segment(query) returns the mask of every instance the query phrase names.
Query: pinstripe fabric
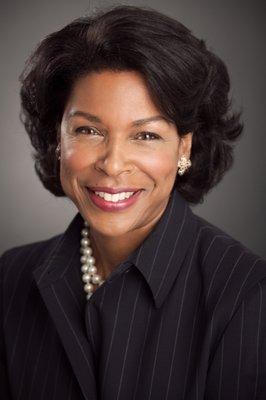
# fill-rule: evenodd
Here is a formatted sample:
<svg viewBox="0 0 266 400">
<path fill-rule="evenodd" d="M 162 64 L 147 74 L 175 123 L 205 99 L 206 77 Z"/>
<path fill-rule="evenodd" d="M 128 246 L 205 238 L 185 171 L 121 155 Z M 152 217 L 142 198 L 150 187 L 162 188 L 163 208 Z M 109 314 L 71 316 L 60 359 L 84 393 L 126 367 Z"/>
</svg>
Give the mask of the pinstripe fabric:
<svg viewBox="0 0 266 400">
<path fill-rule="evenodd" d="M 128 258 L 115 269 L 102 286 L 97 289 L 87 303 L 80 274 L 79 245 L 82 218 L 78 213 L 65 232 L 48 240 L 11 249 L 1 257 L 1 371 L 1 399 L 12 400 L 58 399 L 77 400 L 173 400 L 236 400 L 266 400 L 266 262 L 224 232 L 194 214 L 178 192 L 174 190 L 164 214 L 148 237 Z"/>
</svg>

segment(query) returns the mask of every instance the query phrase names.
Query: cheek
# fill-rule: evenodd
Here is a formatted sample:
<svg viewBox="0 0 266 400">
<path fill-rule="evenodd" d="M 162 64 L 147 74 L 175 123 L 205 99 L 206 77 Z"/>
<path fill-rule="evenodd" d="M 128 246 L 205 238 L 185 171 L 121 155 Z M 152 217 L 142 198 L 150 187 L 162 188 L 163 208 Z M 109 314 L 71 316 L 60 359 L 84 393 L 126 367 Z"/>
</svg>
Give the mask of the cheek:
<svg viewBox="0 0 266 400">
<path fill-rule="evenodd" d="M 85 167 L 84 158 L 81 157 L 76 154 L 74 154 L 71 156 L 65 157 L 62 162 L 64 168 L 68 174 L 68 175 L 74 175 L 80 171 Z"/>
<path fill-rule="evenodd" d="M 81 175 L 81 171 L 85 169 L 87 164 L 84 162 L 85 158 L 79 152 L 71 151 L 67 151 L 61 156 L 61 160 L 60 175 L 61 183 L 65 191 L 71 192 L 76 185 L 77 177 Z"/>
<path fill-rule="evenodd" d="M 152 157 L 148 157 L 142 160 L 142 164 L 149 175 L 153 177 L 155 181 L 163 181 L 167 179 L 174 179 L 176 174 L 177 168 L 177 159 L 173 153 L 161 154 L 163 153 L 158 152 L 158 154 L 154 154 Z"/>
<path fill-rule="evenodd" d="M 75 175 L 84 169 L 90 164 L 90 160 L 88 158 L 89 152 L 88 154 L 88 149 L 85 149 L 84 146 L 80 146 L 79 144 L 75 143 L 68 143 L 64 148 L 64 150 L 61 157 L 62 161 L 61 163 L 62 167 L 66 172 L 67 175 Z"/>
</svg>

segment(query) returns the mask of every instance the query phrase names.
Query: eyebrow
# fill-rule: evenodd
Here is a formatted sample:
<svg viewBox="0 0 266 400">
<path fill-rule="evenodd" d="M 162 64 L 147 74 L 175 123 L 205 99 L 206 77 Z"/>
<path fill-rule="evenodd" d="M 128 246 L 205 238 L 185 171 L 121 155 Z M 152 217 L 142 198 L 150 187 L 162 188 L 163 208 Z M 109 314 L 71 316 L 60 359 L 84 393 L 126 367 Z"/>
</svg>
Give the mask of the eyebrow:
<svg viewBox="0 0 266 400">
<path fill-rule="evenodd" d="M 169 124 L 174 123 L 171 120 L 161 115 L 157 115 L 155 116 L 141 119 L 133 121 L 130 126 L 141 126 L 147 123 L 157 121 L 161 121 L 161 120 Z M 67 119 L 77 116 L 85 117 L 88 121 L 98 123 L 102 123 L 101 119 L 97 116 L 94 115 L 87 112 L 76 110 L 78 111 L 70 111 L 68 115 Z"/>
</svg>

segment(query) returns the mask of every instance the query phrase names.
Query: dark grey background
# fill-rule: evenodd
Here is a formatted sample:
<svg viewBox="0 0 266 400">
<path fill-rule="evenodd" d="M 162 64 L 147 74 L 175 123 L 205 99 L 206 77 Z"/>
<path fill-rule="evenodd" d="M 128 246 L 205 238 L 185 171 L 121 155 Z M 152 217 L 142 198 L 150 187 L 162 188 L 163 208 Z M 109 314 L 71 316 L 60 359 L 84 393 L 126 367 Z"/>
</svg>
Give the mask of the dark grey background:
<svg viewBox="0 0 266 400">
<path fill-rule="evenodd" d="M 258 254 L 266 259 L 266 248 L 265 244 L 266 232 L 265 216 L 266 194 L 265 164 L 266 154 L 265 126 L 266 96 L 265 73 L 266 69 L 265 50 L 265 1 L 177 0 L 169 0 L 159 1 L 125 1 L 119 3 L 150 6 L 178 19 L 192 30 L 195 35 L 207 40 L 208 46 L 226 62 L 231 77 L 233 98 L 236 108 L 243 108 L 243 117 L 245 125 L 244 135 L 236 147 L 234 166 L 219 185 L 206 198 L 202 205 L 193 207 L 195 212 L 227 232 Z M 64 230 L 77 210 L 68 199 L 56 198 L 43 188 L 34 171 L 29 140 L 19 120 L 19 88 L 18 77 L 23 68 L 26 58 L 44 36 L 62 27 L 73 19 L 96 7 L 115 3 L 111 1 L 59 0 L 6 1 L 1 7 L 0 19 L 1 33 L 1 75 L 0 125 L 1 139 L 0 169 L 1 205 L 0 216 L 1 232 L 0 253 L 11 247 L 50 237 Z"/>
</svg>

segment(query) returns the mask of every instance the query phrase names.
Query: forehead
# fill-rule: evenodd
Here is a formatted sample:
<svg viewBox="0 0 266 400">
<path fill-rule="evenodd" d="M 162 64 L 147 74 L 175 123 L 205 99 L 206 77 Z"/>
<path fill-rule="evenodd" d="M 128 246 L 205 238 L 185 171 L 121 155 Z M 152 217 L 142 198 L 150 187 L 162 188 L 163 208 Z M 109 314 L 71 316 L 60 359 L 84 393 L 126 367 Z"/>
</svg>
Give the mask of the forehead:
<svg viewBox="0 0 266 400">
<path fill-rule="evenodd" d="M 98 115 L 102 117 L 106 116 L 110 117 L 111 115 L 118 120 L 122 118 L 129 119 L 137 119 L 147 117 L 154 114 L 158 114 L 158 110 L 152 99 L 144 79 L 137 71 L 127 71 L 117 72 L 109 71 L 92 72 L 83 77 L 79 78 L 74 84 L 66 108 L 68 113 L 78 110 Z"/>
</svg>

